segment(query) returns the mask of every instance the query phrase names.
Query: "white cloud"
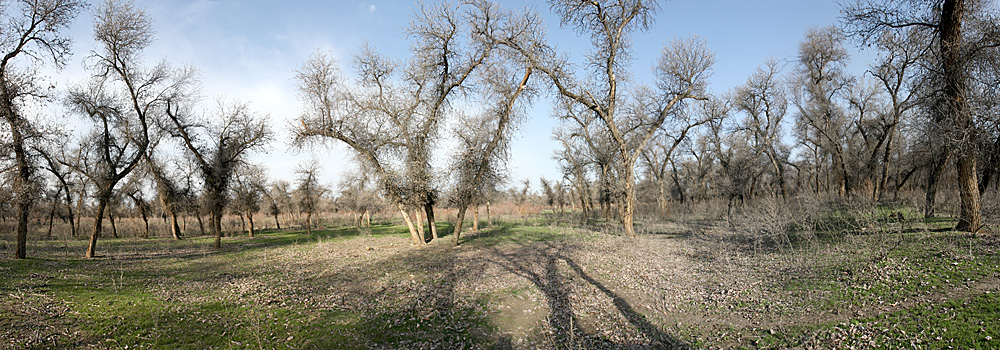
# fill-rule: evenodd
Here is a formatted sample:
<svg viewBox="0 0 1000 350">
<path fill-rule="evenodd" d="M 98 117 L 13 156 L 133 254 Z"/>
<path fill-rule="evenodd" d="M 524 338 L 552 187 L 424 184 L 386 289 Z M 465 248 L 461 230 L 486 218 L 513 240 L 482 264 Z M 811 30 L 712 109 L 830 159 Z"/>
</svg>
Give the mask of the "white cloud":
<svg viewBox="0 0 1000 350">
<path fill-rule="evenodd" d="M 369 4 L 368 10 L 371 14 L 372 13 L 376 11 L 376 5 L 372 4 L 370 6 Z"/>
</svg>

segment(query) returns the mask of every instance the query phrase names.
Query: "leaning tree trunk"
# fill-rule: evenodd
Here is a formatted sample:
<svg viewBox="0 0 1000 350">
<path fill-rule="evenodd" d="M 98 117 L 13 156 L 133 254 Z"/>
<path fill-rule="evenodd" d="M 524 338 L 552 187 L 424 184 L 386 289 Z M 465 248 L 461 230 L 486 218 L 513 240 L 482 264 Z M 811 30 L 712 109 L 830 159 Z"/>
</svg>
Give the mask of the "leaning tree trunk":
<svg viewBox="0 0 1000 350">
<path fill-rule="evenodd" d="M 463 225 L 465 214 L 467 207 L 463 206 L 458 207 L 457 220 L 454 227 L 453 240 L 453 245 L 455 246 L 459 245 L 460 239 L 460 235 Z"/>
<path fill-rule="evenodd" d="M 102 229 L 102 223 L 104 215 L 104 211 L 106 210 L 108 202 L 110 199 L 110 191 L 106 191 L 106 193 L 100 193 L 98 197 L 98 205 L 94 217 L 94 223 L 86 254 L 86 258 L 95 258 L 96 245 Z"/>
<path fill-rule="evenodd" d="M 169 215 L 171 219 L 170 226 L 171 224 L 171 231 L 173 238 L 177 240 L 181 240 L 183 236 L 179 227 L 176 212 L 171 211 Z M 199 218 L 199 223 L 201 223 L 200 216 Z"/>
<path fill-rule="evenodd" d="M 113 211 L 109 207 L 108 212 L 108 216 L 110 224 L 111 224 L 113 236 L 116 239 L 120 238 L 119 237 L 117 232 L 116 223 L 114 218 Z"/>
<path fill-rule="evenodd" d="M 276 226 L 277 230 L 281 230 L 280 221 L 279 223 L 278 215 L 276 212 L 274 215 L 274 219 Z"/>
<path fill-rule="evenodd" d="M 438 234 L 435 221 L 433 204 L 427 203 L 425 206 L 424 210 L 426 214 L 426 217 L 430 231 L 432 236 L 432 240 L 438 240 Z"/>
<path fill-rule="evenodd" d="M 310 235 L 312 234 L 312 220 L 311 222 L 312 215 L 312 211 L 307 210 L 306 213 L 306 226 L 307 234 Z"/>
<path fill-rule="evenodd" d="M 402 204 L 396 204 L 401 214 L 404 221 L 407 226 L 411 236 L 414 245 L 422 245 L 426 244 L 422 238 L 422 233 L 418 234 L 417 230 L 406 209 Z"/>
</svg>

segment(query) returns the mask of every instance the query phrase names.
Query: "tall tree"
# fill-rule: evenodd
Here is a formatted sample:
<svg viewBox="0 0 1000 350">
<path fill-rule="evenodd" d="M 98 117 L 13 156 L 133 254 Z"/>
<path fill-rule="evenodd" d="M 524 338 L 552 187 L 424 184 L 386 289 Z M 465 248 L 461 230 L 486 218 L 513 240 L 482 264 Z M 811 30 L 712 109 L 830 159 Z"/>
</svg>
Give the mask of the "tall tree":
<svg viewBox="0 0 1000 350">
<path fill-rule="evenodd" d="M 71 22 L 85 6 L 85 2 L 80 0 L 20 0 L 0 5 L 0 57 L 0 112 L 8 128 L 10 145 L 15 157 L 15 170 L 13 188 L 17 222 L 15 258 L 22 259 L 26 257 L 26 247 L 28 218 L 36 191 L 33 187 L 34 166 L 28 144 L 35 135 L 36 122 L 26 115 L 23 108 L 27 100 L 35 98 L 46 100 L 50 97 L 49 92 L 43 88 L 35 71 L 36 65 L 48 62 L 61 68 L 70 54 L 72 43 L 65 32 Z"/>
<path fill-rule="evenodd" d="M 750 134 L 750 140 L 754 149 L 765 154 L 774 173 L 781 197 L 787 199 L 789 195 L 785 177 L 785 167 L 789 152 L 782 142 L 783 120 L 787 111 L 788 104 L 786 91 L 780 82 L 780 62 L 770 58 L 750 76 L 745 84 L 736 88 L 734 106 L 738 110 L 745 113 L 746 117 L 738 128 Z"/>
<path fill-rule="evenodd" d="M 847 196 L 852 190 L 852 175 L 849 171 L 847 147 L 849 120 L 842 102 L 845 88 L 853 81 L 846 71 L 846 67 L 849 56 L 843 45 L 845 37 L 835 26 L 808 30 L 804 41 L 800 45 L 798 57 L 798 73 L 793 90 L 794 104 L 797 110 L 796 131 L 800 142 L 813 151 L 817 156 L 815 160 L 817 168 L 829 158 L 828 170 L 836 180 L 835 189 L 840 196 Z"/>
<path fill-rule="evenodd" d="M 658 4 L 648 0 L 619 0 L 597 1 L 552 0 L 549 7 L 561 18 L 562 25 L 569 25 L 590 36 L 594 46 L 587 56 L 587 66 L 592 68 L 586 79 L 567 69 L 570 65 L 563 56 L 556 56 L 554 48 L 543 42 L 526 43 L 504 42 L 518 50 L 533 67 L 546 75 L 561 97 L 596 115 L 612 144 L 614 154 L 619 215 L 627 237 L 636 236 L 633 225 L 635 208 L 634 174 L 636 162 L 654 134 L 668 116 L 678 111 L 685 100 L 703 97 L 714 58 L 701 40 L 679 40 L 664 48 L 654 71 L 657 89 L 646 94 L 649 108 L 641 113 L 627 113 L 623 110 L 625 85 L 627 81 L 631 50 L 631 37 L 635 32 L 649 30 Z"/>
<path fill-rule="evenodd" d="M 301 127 L 295 131 L 297 143 L 326 139 L 340 140 L 353 149 L 364 167 L 373 171 L 386 197 L 401 211 L 415 244 L 424 244 L 424 233 L 413 225 L 420 215 L 409 216 L 409 209 L 425 212 L 433 237 L 437 236 L 433 208 L 435 189 L 432 183 L 431 158 L 433 146 L 440 133 L 439 129 L 457 92 L 468 88 L 471 77 L 492 52 L 492 40 L 482 40 L 476 35 L 469 35 L 470 21 L 490 17 L 473 15 L 486 7 L 471 4 L 466 6 L 467 11 L 460 13 L 458 9 L 444 4 L 420 8 L 407 31 L 414 40 L 411 59 L 404 66 L 366 48 L 354 61 L 360 76 L 355 85 L 348 88 L 334 60 L 320 54 L 309 59 L 297 72 L 299 88 L 306 110 L 300 121 Z"/>
<path fill-rule="evenodd" d="M 933 59 L 925 72 L 935 84 L 937 89 L 931 102 L 936 116 L 932 121 L 949 141 L 948 147 L 954 151 L 959 183 L 961 212 L 956 230 L 975 232 L 982 228 L 982 222 L 978 184 L 977 161 L 979 154 L 978 132 L 970 100 L 974 95 L 969 92 L 971 69 L 986 57 L 995 56 L 1000 48 L 1000 31 L 997 10 L 990 2 L 973 0 L 922 0 L 902 2 L 867 0 L 857 0 L 843 7 L 845 25 L 865 43 L 877 40 L 887 34 L 913 28 L 923 31 L 934 43 Z"/>
<path fill-rule="evenodd" d="M 86 254 L 87 258 L 94 257 L 97 241 L 102 229 L 102 221 L 117 184 L 139 165 L 150 145 L 150 126 L 166 100 L 180 91 L 188 84 L 187 76 L 182 74 L 175 76 L 167 64 L 161 63 L 149 69 L 141 65 L 141 53 L 153 40 L 151 22 L 147 14 L 129 1 L 108 0 L 97 8 L 94 21 L 94 36 L 99 48 L 91 53 L 90 69 L 93 76 L 90 83 L 71 89 L 67 102 L 74 110 L 86 116 L 96 125 L 84 141 L 81 168 L 96 188 L 97 207 L 94 214 L 94 224 Z"/>
<path fill-rule="evenodd" d="M 307 234 L 312 234 L 312 229 L 313 225 L 312 220 L 313 215 L 317 212 L 320 199 L 327 190 L 319 184 L 319 165 L 313 161 L 299 166 L 296 170 L 296 190 L 300 209 L 306 213 L 306 228 Z"/>
<path fill-rule="evenodd" d="M 194 160 L 204 182 L 203 197 L 210 214 L 210 228 L 215 238 L 214 249 L 221 249 L 222 229 L 221 225 L 223 214 L 229 199 L 228 192 L 238 167 L 245 162 L 246 158 L 250 152 L 262 149 L 271 141 L 273 133 L 270 129 L 267 116 L 256 113 L 245 103 L 235 103 L 219 102 L 214 117 L 209 121 L 199 120 L 195 114 L 196 105 L 190 100 L 181 98 L 167 101 L 166 114 L 171 126 L 168 130 L 173 136 L 181 140 L 187 152 Z"/>
</svg>

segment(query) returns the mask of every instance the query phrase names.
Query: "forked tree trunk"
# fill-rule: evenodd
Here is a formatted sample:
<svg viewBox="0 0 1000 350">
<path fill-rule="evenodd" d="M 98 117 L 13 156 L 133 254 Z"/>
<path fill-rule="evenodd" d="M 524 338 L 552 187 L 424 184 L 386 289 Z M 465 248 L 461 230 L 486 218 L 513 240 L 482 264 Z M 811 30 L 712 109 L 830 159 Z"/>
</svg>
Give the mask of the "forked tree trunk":
<svg viewBox="0 0 1000 350">
<path fill-rule="evenodd" d="M 170 221 L 171 231 L 173 238 L 177 240 L 181 240 L 183 235 L 182 236 L 180 228 L 178 225 L 177 215 L 174 211 L 169 214 L 171 219 Z"/>
<path fill-rule="evenodd" d="M 412 238 L 414 245 L 422 245 L 426 244 L 422 239 L 422 234 L 418 234 L 417 230 L 406 209 L 402 204 L 397 204 L 398 210 L 399 210 L 404 221 L 407 226 Z"/>
</svg>

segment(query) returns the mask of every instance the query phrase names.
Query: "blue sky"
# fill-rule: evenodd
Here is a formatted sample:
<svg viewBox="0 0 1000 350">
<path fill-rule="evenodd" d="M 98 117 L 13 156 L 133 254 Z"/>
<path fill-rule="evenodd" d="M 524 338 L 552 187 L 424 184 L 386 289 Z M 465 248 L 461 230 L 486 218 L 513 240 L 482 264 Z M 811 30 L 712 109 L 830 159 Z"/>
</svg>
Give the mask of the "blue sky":
<svg viewBox="0 0 1000 350">
<path fill-rule="evenodd" d="M 163 59 L 176 65 L 191 64 L 200 70 L 204 96 L 209 100 L 219 97 L 249 101 L 254 109 L 270 115 L 277 137 L 268 154 L 254 155 L 253 160 L 266 166 L 273 178 L 292 179 L 295 165 L 314 158 L 321 164 L 325 182 L 335 185 L 342 170 L 353 168 L 349 151 L 337 144 L 295 154 L 288 150 L 288 123 L 300 113 L 292 72 L 312 53 L 318 50 L 330 52 L 350 75 L 350 56 L 366 43 L 380 52 L 400 58 L 406 57 L 409 44 L 403 32 L 417 3 L 411 0 L 332 1 L 196 0 L 134 0 L 153 17 L 156 40 L 144 55 L 150 64 Z M 663 46 L 673 39 L 700 35 L 715 52 L 717 62 L 711 82 L 711 90 L 724 92 L 742 83 L 767 58 L 794 60 L 799 43 L 808 28 L 837 24 L 839 12 L 834 0 L 731 1 L 726 0 L 666 1 L 657 15 L 652 30 L 633 37 L 636 60 L 631 68 L 640 83 L 650 70 Z M 556 145 L 549 137 L 556 123 L 547 99 L 538 99 L 512 147 L 511 171 L 513 180 L 530 178 L 536 187 L 539 176 L 557 179 L 560 175 L 551 157 Z M 589 38 L 577 36 L 570 28 L 561 28 L 545 2 L 514 0 L 500 3 L 509 8 L 534 7 L 544 16 L 550 41 L 577 58 L 589 49 Z M 86 77 L 81 61 L 93 47 L 90 14 L 85 12 L 75 23 L 72 30 L 76 42 L 74 59 L 56 79 L 62 87 L 82 80 Z M 865 63 L 856 57 L 852 66 L 855 73 L 863 72 Z"/>
</svg>

